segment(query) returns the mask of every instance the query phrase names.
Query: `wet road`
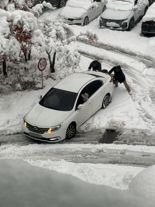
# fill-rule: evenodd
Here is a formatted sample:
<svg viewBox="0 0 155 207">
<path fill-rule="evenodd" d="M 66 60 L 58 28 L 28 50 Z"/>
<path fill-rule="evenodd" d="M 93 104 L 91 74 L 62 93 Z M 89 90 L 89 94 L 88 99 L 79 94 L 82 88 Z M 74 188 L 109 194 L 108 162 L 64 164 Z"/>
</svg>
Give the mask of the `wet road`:
<svg viewBox="0 0 155 207">
<path fill-rule="evenodd" d="M 74 139 L 65 141 L 61 143 L 55 144 L 39 143 L 34 141 L 27 138 L 22 134 L 11 135 L 7 136 L 0 136 L 0 158 L 27 159 L 37 160 L 39 159 L 43 160 L 47 159 L 52 160 L 64 160 L 72 162 L 83 163 L 103 163 L 120 164 L 140 166 L 149 166 L 155 164 L 155 146 L 153 151 L 149 152 L 149 148 L 145 151 L 146 150 L 137 151 L 134 145 L 130 147 L 130 149 L 118 146 L 124 146 L 116 144 L 111 149 L 111 145 L 99 143 L 103 138 L 103 133 L 100 131 L 94 131 L 92 132 L 78 134 Z"/>
</svg>

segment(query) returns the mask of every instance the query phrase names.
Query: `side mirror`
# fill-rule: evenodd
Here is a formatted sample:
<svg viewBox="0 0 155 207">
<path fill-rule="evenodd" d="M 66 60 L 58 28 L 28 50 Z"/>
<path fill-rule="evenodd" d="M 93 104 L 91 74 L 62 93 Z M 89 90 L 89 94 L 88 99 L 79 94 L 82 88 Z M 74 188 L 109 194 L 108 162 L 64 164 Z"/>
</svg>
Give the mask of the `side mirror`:
<svg viewBox="0 0 155 207">
<path fill-rule="evenodd" d="M 133 9 L 134 11 L 138 9 L 138 6 L 136 4 Z"/>
<path fill-rule="evenodd" d="M 44 96 L 40 95 L 39 99 L 40 101 L 43 97 Z"/>
<path fill-rule="evenodd" d="M 79 110 L 83 108 L 83 104 L 79 104 L 77 108 Z"/>
</svg>

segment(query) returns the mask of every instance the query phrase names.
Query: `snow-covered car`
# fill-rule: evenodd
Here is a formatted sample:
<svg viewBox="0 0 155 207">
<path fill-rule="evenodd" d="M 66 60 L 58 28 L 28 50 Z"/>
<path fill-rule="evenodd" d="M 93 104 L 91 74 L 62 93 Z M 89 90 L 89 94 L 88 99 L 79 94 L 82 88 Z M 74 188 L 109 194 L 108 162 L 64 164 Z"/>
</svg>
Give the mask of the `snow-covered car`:
<svg viewBox="0 0 155 207">
<path fill-rule="evenodd" d="M 51 4 L 53 7 L 57 7 L 60 8 L 64 6 L 65 6 L 67 0 L 34 0 L 34 4 L 37 4 L 45 2 L 44 1 Z"/>
<path fill-rule="evenodd" d="M 142 20 L 141 29 L 141 34 L 146 35 L 148 35 L 155 36 L 155 3 L 153 3 L 148 9 L 145 15 Z"/>
<path fill-rule="evenodd" d="M 60 14 L 61 19 L 65 22 L 69 24 L 87 25 L 91 21 L 99 16 L 103 11 L 105 7 L 105 1 L 103 0 L 68 0 L 67 4 L 66 5 L 62 10 Z"/>
<path fill-rule="evenodd" d="M 107 27 L 111 29 L 122 30 L 131 30 L 134 26 L 140 19 L 145 13 L 147 11 L 149 4 L 148 0 L 109 0 L 106 6 L 106 8 L 104 12 L 101 15 L 99 19 L 99 24 L 100 28 L 105 27 Z"/>
<path fill-rule="evenodd" d="M 65 139 L 69 139 L 75 136 L 77 131 L 79 127 L 101 108 L 106 108 L 112 99 L 113 88 L 113 84 L 110 80 L 112 79 L 108 74 L 100 72 L 82 72 L 80 73 L 74 73 L 70 75 L 62 80 L 48 91 L 38 104 L 34 106 L 30 112 L 25 115 L 24 120 L 23 128 L 25 135 L 33 139 L 48 142 L 58 142 Z"/>
</svg>

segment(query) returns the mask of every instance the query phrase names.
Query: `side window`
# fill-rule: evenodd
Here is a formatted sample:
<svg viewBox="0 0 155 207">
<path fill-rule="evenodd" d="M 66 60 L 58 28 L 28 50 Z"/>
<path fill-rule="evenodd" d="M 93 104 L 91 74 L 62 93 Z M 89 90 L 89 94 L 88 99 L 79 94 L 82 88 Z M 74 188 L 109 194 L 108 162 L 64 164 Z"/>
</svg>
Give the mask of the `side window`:
<svg viewBox="0 0 155 207">
<path fill-rule="evenodd" d="M 90 83 L 82 90 L 80 94 L 77 102 L 77 106 L 84 103 L 98 90 L 103 84 L 104 83 L 100 80 L 95 80 L 97 81 L 94 81 Z"/>
<path fill-rule="evenodd" d="M 104 83 L 100 80 L 95 80 L 97 81 L 94 81 L 87 85 L 87 89 L 89 94 L 89 97 L 93 95 L 103 84 Z"/>
</svg>

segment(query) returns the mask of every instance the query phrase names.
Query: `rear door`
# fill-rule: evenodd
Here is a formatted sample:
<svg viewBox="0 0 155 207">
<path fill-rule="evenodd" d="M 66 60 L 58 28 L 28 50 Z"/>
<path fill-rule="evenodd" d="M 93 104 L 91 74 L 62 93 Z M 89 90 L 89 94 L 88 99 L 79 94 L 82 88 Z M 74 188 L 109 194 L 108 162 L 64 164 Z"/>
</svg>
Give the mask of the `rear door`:
<svg viewBox="0 0 155 207">
<path fill-rule="evenodd" d="M 102 91 L 100 89 L 103 85 L 103 81 L 99 80 L 96 80 L 90 83 L 85 87 L 84 88 L 79 95 L 77 102 L 75 111 L 76 121 L 78 125 L 78 126 L 82 124 L 87 120 L 95 113 L 97 112 L 97 110 L 101 107 L 102 93 L 101 95 Z M 83 102 L 81 97 L 83 93 L 88 93 L 89 95 L 89 97 L 87 101 L 85 102 Z M 81 103 L 81 106 L 78 110 L 78 108 Z"/>
</svg>

